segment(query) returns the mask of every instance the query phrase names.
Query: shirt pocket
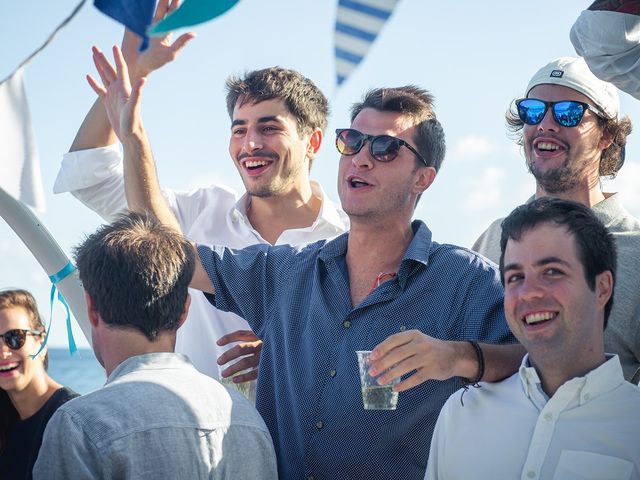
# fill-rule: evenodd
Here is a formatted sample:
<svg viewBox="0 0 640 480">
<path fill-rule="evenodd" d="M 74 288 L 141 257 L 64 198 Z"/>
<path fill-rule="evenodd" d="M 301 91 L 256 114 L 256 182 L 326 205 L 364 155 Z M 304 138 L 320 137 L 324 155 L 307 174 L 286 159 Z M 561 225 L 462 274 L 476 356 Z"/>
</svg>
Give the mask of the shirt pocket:
<svg viewBox="0 0 640 480">
<path fill-rule="evenodd" d="M 588 452 L 580 451 L 563 450 L 552 480 L 576 480 L 580 479 L 593 480 L 599 479 L 614 480 L 627 480 L 631 478 L 634 466 L 632 462 L 616 457 Z"/>
</svg>

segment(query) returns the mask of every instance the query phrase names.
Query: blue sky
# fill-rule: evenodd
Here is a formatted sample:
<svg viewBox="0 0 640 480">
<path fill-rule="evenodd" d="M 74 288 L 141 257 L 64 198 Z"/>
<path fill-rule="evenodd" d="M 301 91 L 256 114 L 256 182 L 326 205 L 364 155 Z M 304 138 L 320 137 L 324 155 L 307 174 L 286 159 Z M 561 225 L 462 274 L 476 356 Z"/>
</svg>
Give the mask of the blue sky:
<svg viewBox="0 0 640 480">
<path fill-rule="evenodd" d="M 327 94 L 333 107 L 322 151 L 314 162 L 312 177 L 320 181 L 330 196 L 336 198 L 337 157 L 332 133 L 335 128 L 348 126 L 348 108 L 367 88 L 415 84 L 428 89 L 436 96 L 436 107 L 447 136 L 448 153 L 437 179 L 421 200 L 415 216 L 427 221 L 437 241 L 469 246 L 493 219 L 504 215 L 534 192 L 534 183 L 525 170 L 522 154 L 506 134 L 503 115 L 512 100 L 521 96 L 530 77 L 541 66 L 556 57 L 575 54 L 567 34 L 578 13 L 592 2 L 543 0 L 518 2 L 508 0 L 439 2 L 424 0 L 402 0 L 362 64 L 338 90 L 335 86 L 333 35 L 337 0 L 243 0 L 223 17 L 193 28 L 198 35 L 177 61 L 151 76 L 144 92 L 143 115 L 157 161 L 162 186 L 185 190 L 211 182 L 221 182 L 242 190 L 242 185 L 226 149 L 230 124 L 224 104 L 224 81 L 229 74 L 275 65 L 297 69 L 310 78 Z M 94 43 L 105 50 L 121 39 L 122 27 L 99 12 L 88 2 L 79 14 L 26 69 L 26 86 L 40 157 L 48 211 L 40 217 L 67 253 L 102 221 L 68 194 L 52 195 L 52 187 L 63 153 L 67 151 L 82 119 L 96 96 L 83 78 L 93 71 L 90 48 Z M 4 78 L 18 63 L 39 45 L 76 4 L 77 0 L 25 0 L 18 2 L 4 2 L 0 8 L 0 78 Z M 48 317 L 49 281 L 40 266 L 5 223 L 0 221 L 0 287 L 21 287 L 34 291 L 43 312 Z M 628 209 L 640 217 L 640 133 L 629 136 L 627 161 L 618 178 L 605 184 L 606 191 L 620 191 Z M 53 346 L 66 344 L 61 311 L 57 312 L 51 339 Z M 640 119 L 640 104 L 622 93 L 622 111 L 633 119 Z"/>
</svg>

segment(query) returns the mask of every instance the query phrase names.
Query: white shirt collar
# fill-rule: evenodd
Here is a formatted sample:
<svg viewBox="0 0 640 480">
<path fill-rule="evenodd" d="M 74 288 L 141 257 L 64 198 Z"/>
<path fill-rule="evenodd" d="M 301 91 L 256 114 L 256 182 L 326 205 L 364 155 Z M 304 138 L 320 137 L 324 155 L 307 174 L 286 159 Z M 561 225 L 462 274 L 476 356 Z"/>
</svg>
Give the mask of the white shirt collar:
<svg viewBox="0 0 640 480">
<path fill-rule="evenodd" d="M 328 199 L 320 183 L 314 180 L 310 181 L 313 196 L 314 195 L 321 200 L 321 208 L 317 218 L 314 222 L 308 229 L 313 230 L 318 227 L 321 223 L 333 225 L 339 230 L 344 231 L 348 229 L 348 218 L 337 204 Z M 249 194 L 246 191 L 235 204 L 235 212 L 242 217 L 249 224 L 247 216 L 247 207 L 250 200 Z"/>
<path fill-rule="evenodd" d="M 600 395 L 612 390 L 625 381 L 618 355 L 606 354 L 606 362 L 581 377 L 576 377 L 568 380 L 555 392 L 554 397 L 561 395 L 565 397 L 568 393 L 572 397 L 578 397 L 580 405 L 588 402 Z M 542 389 L 540 378 L 536 370 L 529 362 L 528 353 L 523 359 L 518 373 L 526 395 L 541 409 L 549 399 Z"/>
</svg>

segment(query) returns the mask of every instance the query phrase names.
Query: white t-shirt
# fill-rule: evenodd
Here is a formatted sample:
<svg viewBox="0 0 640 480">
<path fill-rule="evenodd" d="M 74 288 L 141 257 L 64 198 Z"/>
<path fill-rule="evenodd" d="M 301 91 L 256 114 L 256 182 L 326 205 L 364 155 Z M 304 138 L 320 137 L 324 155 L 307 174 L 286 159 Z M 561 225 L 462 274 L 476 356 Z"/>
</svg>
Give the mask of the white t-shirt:
<svg viewBox="0 0 640 480">
<path fill-rule="evenodd" d="M 237 193 L 228 187 L 214 185 L 187 192 L 163 191 L 187 238 L 197 243 L 241 248 L 260 243 L 267 243 L 251 225 L 246 215 L 247 194 L 238 199 Z M 54 193 L 70 192 L 83 203 L 107 221 L 113 221 L 116 215 L 126 210 L 127 204 L 124 189 L 122 156 L 118 145 L 74 152 L 65 154 L 54 185 Z M 231 346 L 219 347 L 215 342 L 223 335 L 241 329 L 251 330 L 245 320 L 234 314 L 220 311 L 211 306 L 200 291 L 190 290 L 192 300 L 187 322 L 178 330 L 176 352 L 186 354 L 198 370 L 214 378 L 219 378 L 219 368 L 215 359 Z M 313 193 L 322 200 L 322 207 L 317 219 L 310 227 L 285 230 L 277 240 L 276 245 L 289 244 L 298 246 L 333 237 L 343 233 L 348 229 L 348 218 L 338 205 L 327 199 L 320 185 L 316 182 L 312 182 Z"/>
</svg>

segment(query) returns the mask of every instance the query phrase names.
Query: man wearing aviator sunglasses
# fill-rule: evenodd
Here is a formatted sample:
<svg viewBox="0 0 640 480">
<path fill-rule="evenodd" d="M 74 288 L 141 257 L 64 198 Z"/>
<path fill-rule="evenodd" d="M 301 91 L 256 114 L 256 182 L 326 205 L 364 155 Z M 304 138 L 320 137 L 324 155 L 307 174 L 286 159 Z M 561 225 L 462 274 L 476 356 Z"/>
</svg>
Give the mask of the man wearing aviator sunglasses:
<svg viewBox="0 0 640 480">
<path fill-rule="evenodd" d="M 492 343 L 514 342 L 504 319 L 502 287 L 496 267 L 469 250 L 435 242 L 429 229 L 422 221 L 411 221 L 418 197 L 430 187 L 445 156 L 444 132 L 434 112 L 432 96 L 418 87 L 373 89 L 353 108 L 350 129 L 339 136 L 338 146 L 343 152 L 339 162 L 338 189 L 342 205 L 351 222 L 351 231 L 330 241 L 320 241 L 304 247 L 258 245 L 239 250 L 218 246 L 198 245 L 196 269 L 190 286 L 213 295 L 206 297 L 218 308 L 244 317 L 258 337 L 265 339 L 262 352 L 256 404 L 275 442 L 279 478 L 386 478 L 423 479 L 435 420 L 446 398 L 463 384 L 456 375 L 477 381 L 485 373 L 477 340 Z M 150 211 L 168 227 L 180 231 L 180 227 L 161 194 L 152 169 L 142 168 L 151 160 L 147 140 L 142 131 L 126 131 L 137 140 L 124 143 L 125 163 L 131 163 L 133 174 L 124 180 L 149 187 L 129 205 L 133 210 Z M 396 411 L 374 415 L 364 409 L 355 350 L 374 350 L 370 370 L 381 385 L 403 376 L 394 389 L 401 393 Z M 129 127 L 140 123 L 140 85 L 131 93 L 123 83 L 102 93 L 111 119 Z M 489 355 L 486 380 L 502 378 L 518 366 L 523 350 L 518 346 L 513 365 L 493 364 Z"/>
<path fill-rule="evenodd" d="M 640 338 L 636 333 L 640 327 L 640 277 L 636 274 L 640 267 L 640 221 L 632 216 L 623 206 L 618 194 L 602 191 L 601 177 L 614 177 L 623 165 L 626 139 L 631 130 L 631 122 L 627 117 L 619 119 L 619 96 L 614 86 L 597 78 L 581 58 L 564 57 L 555 60 L 540 69 L 529 82 L 525 98 L 515 101 L 513 109 L 507 113 L 507 125 L 516 134 L 518 143 L 523 146 L 528 169 L 536 179 L 536 193 L 530 198 L 555 197 L 576 201 L 590 207 L 613 234 L 617 244 L 619 271 L 611 316 L 605 334 L 605 351 L 619 354 L 626 379 L 637 382 L 640 374 Z M 500 256 L 501 218 L 484 232 L 472 248 L 497 262 Z"/>
</svg>

